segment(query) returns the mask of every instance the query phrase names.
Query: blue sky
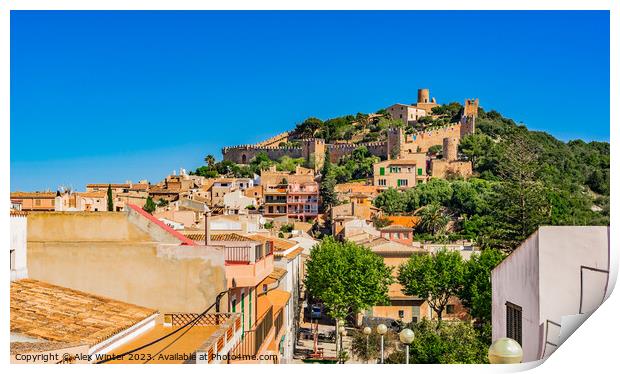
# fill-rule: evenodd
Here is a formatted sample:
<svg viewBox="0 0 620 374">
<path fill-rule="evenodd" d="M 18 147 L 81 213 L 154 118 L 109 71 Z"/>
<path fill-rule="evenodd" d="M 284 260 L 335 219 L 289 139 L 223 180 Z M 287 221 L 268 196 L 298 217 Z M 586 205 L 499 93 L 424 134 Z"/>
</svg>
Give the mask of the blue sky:
<svg viewBox="0 0 620 374">
<path fill-rule="evenodd" d="M 609 12 L 137 12 L 11 11 L 11 190 L 53 190 L 64 184 L 82 190 L 86 184 L 146 180 L 157 182 L 174 169 L 199 167 L 209 152 L 219 159 L 221 146 L 251 143 L 286 130 L 310 116 L 322 118 L 373 111 L 398 102 L 415 102 L 417 87 L 428 87 L 441 104 L 478 96 L 482 106 L 565 140 L 576 139 L 609 141 Z"/>
</svg>

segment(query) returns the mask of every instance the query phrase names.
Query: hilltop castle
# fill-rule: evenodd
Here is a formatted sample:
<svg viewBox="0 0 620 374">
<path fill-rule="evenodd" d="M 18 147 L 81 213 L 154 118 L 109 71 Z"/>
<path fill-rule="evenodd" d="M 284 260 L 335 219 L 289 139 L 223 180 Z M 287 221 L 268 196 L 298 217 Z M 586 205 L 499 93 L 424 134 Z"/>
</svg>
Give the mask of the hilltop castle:
<svg viewBox="0 0 620 374">
<path fill-rule="evenodd" d="M 450 124 L 444 127 L 421 131 L 411 134 L 405 134 L 402 128 L 392 128 L 388 130 L 387 140 L 353 144 L 328 144 L 322 139 L 315 138 L 295 139 L 301 144 L 297 146 L 279 146 L 293 139 L 291 132 L 282 133 L 257 144 L 226 147 L 222 149 L 223 159 L 232 161 L 239 164 L 247 164 L 257 155 L 261 152 L 266 153 L 270 159 L 277 159 L 283 156 L 288 156 L 294 158 L 304 158 L 308 163 L 313 164 L 316 171 L 322 167 L 325 154 L 328 149 L 331 162 L 337 162 L 344 156 L 349 155 L 357 148 L 364 146 L 368 149 L 370 153 L 383 159 L 406 158 L 408 154 L 426 152 L 431 146 L 444 144 L 444 139 L 450 139 L 451 144 L 458 144 L 462 136 L 475 132 L 475 120 L 477 115 L 479 103 L 478 99 L 466 99 L 463 113 L 460 122 Z M 428 89 L 419 89 L 418 94 L 418 103 L 411 105 L 396 104 L 388 108 L 388 112 L 393 119 L 401 119 L 407 124 L 414 122 L 421 117 L 430 114 L 433 107 L 438 106 L 434 98 L 430 100 L 430 93 Z M 405 113 L 405 118 L 399 113 Z"/>
</svg>

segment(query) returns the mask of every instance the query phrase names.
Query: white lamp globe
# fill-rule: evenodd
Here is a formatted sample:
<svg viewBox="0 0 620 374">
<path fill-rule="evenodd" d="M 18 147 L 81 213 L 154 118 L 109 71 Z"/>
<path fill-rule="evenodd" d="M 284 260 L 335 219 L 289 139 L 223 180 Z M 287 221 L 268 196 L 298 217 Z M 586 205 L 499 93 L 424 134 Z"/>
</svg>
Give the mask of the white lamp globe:
<svg viewBox="0 0 620 374">
<path fill-rule="evenodd" d="M 379 324 L 376 329 L 378 334 L 383 335 L 387 332 L 387 326 L 384 324 Z"/>
<path fill-rule="evenodd" d="M 399 338 L 402 343 L 405 344 L 410 344 L 413 342 L 414 338 L 414 332 L 410 329 L 403 329 L 399 334 Z"/>
<path fill-rule="evenodd" d="M 493 342 L 488 351 L 488 359 L 491 364 L 510 364 L 521 363 L 523 356 L 523 352 L 522 348 L 518 342 L 509 338 L 501 338 Z"/>
<path fill-rule="evenodd" d="M 367 336 L 371 334 L 372 333 L 372 329 L 369 327 L 364 327 L 363 332 L 363 334 L 367 335 Z"/>
</svg>

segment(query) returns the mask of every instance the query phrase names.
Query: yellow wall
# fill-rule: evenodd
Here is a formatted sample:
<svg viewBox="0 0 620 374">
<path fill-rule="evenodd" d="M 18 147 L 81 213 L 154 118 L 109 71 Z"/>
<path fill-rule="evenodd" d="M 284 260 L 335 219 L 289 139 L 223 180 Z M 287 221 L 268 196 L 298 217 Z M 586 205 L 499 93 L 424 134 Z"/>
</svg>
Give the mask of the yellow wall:
<svg viewBox="0 0 620 374">
<path fill-rule="evenodd" d="M 101 212 L 96 214 L 79 212 L 48 212 L 28 215 L 28 269 L 31 278 L 155 309 L 161 312 L 201 312 L 214 301 L 217 294 L 226 289 L 226 283 L 223 253 L 203 246 L 178 246 L 178 240 L 143 217 L 127 212 Z M 226 306 L 227 299 L 223 297 L 221 305 Z"/>
</svg>

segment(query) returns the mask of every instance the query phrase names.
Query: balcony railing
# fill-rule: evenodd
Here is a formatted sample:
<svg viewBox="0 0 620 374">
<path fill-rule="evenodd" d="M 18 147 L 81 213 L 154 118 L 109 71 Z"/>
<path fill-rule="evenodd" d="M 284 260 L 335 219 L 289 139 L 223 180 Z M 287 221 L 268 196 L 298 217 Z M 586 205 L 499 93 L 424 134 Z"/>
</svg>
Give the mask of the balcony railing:
<svg viewBox="0 0 620 374">
<path fill-rule="evenodd" d="M 247 264 L 256 262 L 262 260 L 266 256 L 273 254 L 269 243 L 266 249 L 261 243 L 257 245 L 241 246 L 224 246 L 225 255 L 225 259 L 226 263 L 230 263 Z"/>
<path fill-rule="evenodd" d="M 284 317 L 283 319 L 284 314 L 283 313 L 283 309 L 282 309 L 277 313 L 274 324 L 275 326 L 275 336 L 279 336 L 278 335 L 280 332 L 283 325 Z"/>
<path fill-rule="evenodd" d="M 273 307 L 270 307 L 260 319 L 256 325 L 255 329 L 244 332 L 241 342 L 234 348 L 233 353 L 236 356 L 250 359 L 251 357 L 256 356 L 260 347 L 261 347 L 273 326 Z"/>
</svg>

